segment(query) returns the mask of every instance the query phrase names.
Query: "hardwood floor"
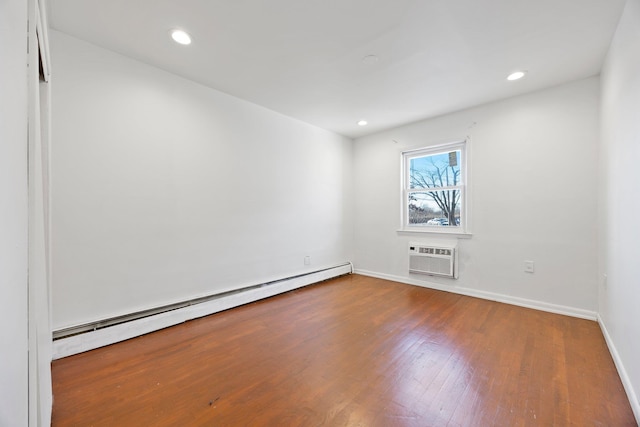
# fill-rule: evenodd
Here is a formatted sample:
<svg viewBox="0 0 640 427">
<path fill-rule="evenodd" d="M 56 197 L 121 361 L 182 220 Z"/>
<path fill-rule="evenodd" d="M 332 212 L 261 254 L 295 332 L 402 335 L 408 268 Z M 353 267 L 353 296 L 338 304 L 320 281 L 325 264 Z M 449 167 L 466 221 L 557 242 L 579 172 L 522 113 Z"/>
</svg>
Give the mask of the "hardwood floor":
<svg viewBox="0 0 640 427">
<path fill-rule="evenodd" d="M 464 296 L 355 275 L 349 275 L 103 348 L 53 362 L 53 426 L 463 426 L 636 426 L 632 411 L 597 323 Z"/>
</svg>

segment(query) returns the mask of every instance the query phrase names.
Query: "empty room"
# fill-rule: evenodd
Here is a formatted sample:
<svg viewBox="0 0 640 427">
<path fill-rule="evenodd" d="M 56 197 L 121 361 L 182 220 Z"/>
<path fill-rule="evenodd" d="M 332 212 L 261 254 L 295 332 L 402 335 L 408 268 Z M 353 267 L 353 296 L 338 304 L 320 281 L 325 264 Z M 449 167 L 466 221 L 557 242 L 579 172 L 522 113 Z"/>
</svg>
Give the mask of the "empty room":
<svg viewBox="0 0 640 427">
<path fill-rule="evenodd" d="M 0 426 L 637 426 L 640 419 L 640 223 L 640 43 L 640 0 L 475 0 L 211 1 L 3 0 L 0 4 L 0 160 L 2 205 L 0 220 L 0 314 L 3 343 L 0 358 Z"/>
</svg>

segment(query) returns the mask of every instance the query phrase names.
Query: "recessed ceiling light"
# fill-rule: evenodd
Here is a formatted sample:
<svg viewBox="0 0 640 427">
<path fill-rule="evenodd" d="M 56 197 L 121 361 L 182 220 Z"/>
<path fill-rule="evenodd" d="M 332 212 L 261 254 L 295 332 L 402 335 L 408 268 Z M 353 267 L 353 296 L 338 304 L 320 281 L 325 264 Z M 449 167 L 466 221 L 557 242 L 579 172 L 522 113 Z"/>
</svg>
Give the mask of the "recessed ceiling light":
<svg viewBox="0 0 640 427">
<path fill-rule="evenodd" d="M 368 124 L 369 123 L 365 120 L 361 120 L 356 123 L 360 126 L 364 126 Z"/>
<path fill-rule="evenodd" d="M 171 32 L 171 36 L 174 41 L 180 44 L 185 45 L 189 45 L 191 42 L 191 37 L 189 34 L 182 30 L 172 30 Z"/>
<path fill-rule="evenodd" d="M 371 54 L 371 55 L 364 56 L 362 59 L 362 62 L 367 65 L 372 65 L 378 62 L 379 61 L 379 57 L 375 55 Z"/>
<path fill-rule="evenodd" d="M 512 81 L 518 80 L 524 77 L 526 73 L 525 71 L 518 71 L 511 73 L 507 78 L 507 80 Z"/>
</svg>

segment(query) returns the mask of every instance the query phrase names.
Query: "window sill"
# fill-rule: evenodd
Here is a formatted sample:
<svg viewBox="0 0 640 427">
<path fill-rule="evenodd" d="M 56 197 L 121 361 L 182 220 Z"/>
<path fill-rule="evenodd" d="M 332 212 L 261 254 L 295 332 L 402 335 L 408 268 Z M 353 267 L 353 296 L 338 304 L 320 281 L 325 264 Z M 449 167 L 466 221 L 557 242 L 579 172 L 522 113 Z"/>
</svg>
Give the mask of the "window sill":
<svg viewBox="0 0 640 427">
<path fill-rule="evenodd" d="M 404 229 L 398 229 L 396 233 L 403 234 L 418 234 L 440 236 L 448 236 L 460 238 L 467 238 L 467 239 L 472 237 L 472 233 L 456 230 L 446 231 L 448 230 L 434 229 L 410 228 L 406 228 Z"/>
</svg>

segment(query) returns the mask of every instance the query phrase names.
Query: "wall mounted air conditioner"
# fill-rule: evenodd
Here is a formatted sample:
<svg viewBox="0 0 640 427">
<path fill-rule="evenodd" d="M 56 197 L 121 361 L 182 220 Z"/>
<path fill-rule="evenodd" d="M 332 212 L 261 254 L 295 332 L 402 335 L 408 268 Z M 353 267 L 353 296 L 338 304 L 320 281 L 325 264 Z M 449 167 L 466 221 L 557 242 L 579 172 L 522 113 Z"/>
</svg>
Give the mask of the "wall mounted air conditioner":
<svg viewBox="0 0 640 427">
<path fill-rule="evenodd" d="M 409 272 L 414 273 L 454 278 L 458 278 L 457 251 L 457 245 L 430 245 L 418 243 L 409 243 Z"/>
</svg>

